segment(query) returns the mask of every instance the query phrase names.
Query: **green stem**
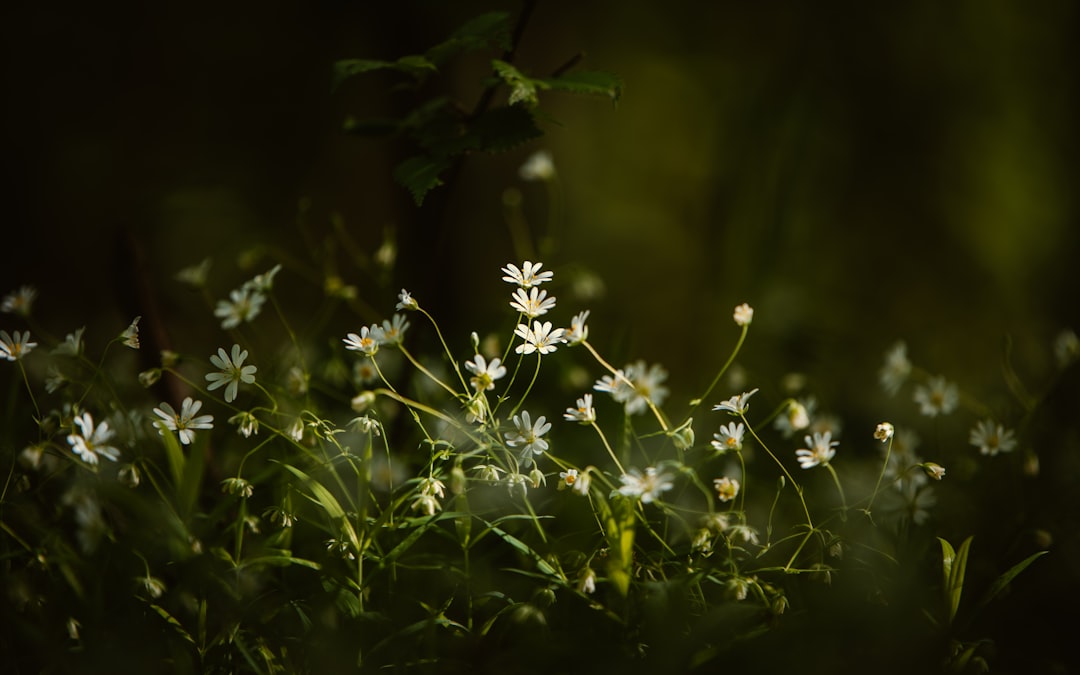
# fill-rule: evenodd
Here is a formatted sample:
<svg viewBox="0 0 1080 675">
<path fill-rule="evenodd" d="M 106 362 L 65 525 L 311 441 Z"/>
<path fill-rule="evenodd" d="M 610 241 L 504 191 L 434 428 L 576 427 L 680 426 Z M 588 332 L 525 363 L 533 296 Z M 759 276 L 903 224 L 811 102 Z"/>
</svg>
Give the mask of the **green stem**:
<svg viewBox="0 0 1080 675">
<path fill-rule="evenodd" d="M 456 361 L 445 340 L 434 318 L 425 310 L 418 306 L 417 311 L 421 312 L 430 322 L 434 328 L 445 353 L 449 360 L 462 385 L 464 390 L 468 391 L 468 387 Z"/>
<path fill-rule="evenodd" d="M 749 324 L 742 325 L 742 330 L 736 344 L 728 358 L 713 379 L 702 395 L 694 401 L 686 416 L 688 420 L 700 405 L 707 399 L 736 358 L 744 342 L 749 330 Z"/>
<path fill-rule="evenodd" d="M 626 472 L 607 440 L 605 435 L 594 419 L 589 425 L 596 431 L 609 455 L 611 457 L 621 474 L 625 474 Z"/>
</svg>

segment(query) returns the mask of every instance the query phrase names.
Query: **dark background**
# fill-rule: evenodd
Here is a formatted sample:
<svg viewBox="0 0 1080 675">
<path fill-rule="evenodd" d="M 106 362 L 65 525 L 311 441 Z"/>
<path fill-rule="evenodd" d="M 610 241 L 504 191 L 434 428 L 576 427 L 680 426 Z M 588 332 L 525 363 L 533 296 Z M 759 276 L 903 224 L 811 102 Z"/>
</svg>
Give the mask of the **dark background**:
<svg viewBox="0 0 1080 675">
<path fill-rule="evenodd" d="M 64 308 L 66 324 L 87 322 L 113 304 L 131 254 L 117 247 L 118 232 L 131 231 L 163 279 L 212 253 L 223 297 L 240 250 L 258 243 L 295 241 L 299 199 L 311 200 L 307 220 L 322 225 L 337 212 L 358 241 L 374 250 L 387 226 L 395 229 L 402 252 L 394 284 L 434 292 L 452 316 L 460 304 L 444 288 L 489 289 L 499 266 L 516 257 L 502 216 L 501 195 L 507 187 L 523 187 L 526 213 L 542 223 L 547 202 L 539 185 L 523 185 L 514 172 L 530 151 L 544 146 L 553 152 L 560 171 L 564 238 L 549 266 L 585 265 L 606 281 L 608 304 L 594 310 L 594 320 L 633 334 L 633 353 L 670 363 L 711 350 L 734 305 L 747 300 L 757 307 L 758 348 L 784 367 L 820 372 L 845 359 L 862 375 L 874 369 L 889 342 L 904 337 L 932 371 L 951 366 L 976 373 L 999 358 L 1003 334 L 1016 334 L 1019 360 L 1041 373 L 1049 364 L 1049 342 L 1058 330 L 1078 323 L 1071 263 L 1076 248 L 1076 12 L 1070 3 L 916 2 L 883 9 L 852 3 L 712 3 L 710 7 L 539 2 L 521 42 L 517 62 L 526 71 L 543 75 L 583 51 L 583 66 L 618 73 L 627 85 L 621 106 L 553 93 L 543 100 L 547 136 L 517 152 L 468 158 L 456 180 L 418 211 L 389 175 L 407 148 L 341 134 L 344 117 L 394 113 L 403 105 L 379 74 L 330 92 L 330 65 L 341 57 L 388 58 L 421 52 L 479 11 L 520 9 L 512 4 L 410 2 L 394 10 L 368 3 L 155 4 L 112 6 L 32 5 L 3 9 L 9 206 L 0 278 L 6 290 L 28 282 L 42 288 L 41 314 Z M 469 107 L 478 96 L 488 54 L 451 62 L 441 83 Z"/>
<path fill-rule="evenodd" d="M 515 61 L 526 72 L 549 73 L 582 51 L 584 67 L 616 72 L 626 84 L 621 104 L 556 94 L 543 97 L 545 138 L 504 155 L 471 157 L 419 210 L 390 174 L 408 148 L 341 133 L 345 116 L 401 113 L 405 103 L 382 74 L 360 79 L 331 94 L 331 65 L 340 58 L 392 58 L 422 51 L 479 11 L 520 9 L 513 3 L 147 3 L 140 5 L 28 3 L 0 10 L 4 48 L 5 225 L 0 240 L 0 293 L 31 283 L 41 290 L 36 314 L 58 336 L 87 324 L 91 342 L 108 340 L 141 311 L 135 288 L 152 289 L 175 340 L 187 349 L 216 325 L 171 279 L 177 270 L 212 255 L 216 297 L 282 258 L 271 253 L 247 267 L 237 257 L 256 244 L 298 255 L 298 220 L 322 231 L 336 214 L 359 243 L 373 251 L 389 227 L 400 245 L 398 264 L 388 280 L 343 265 L 341 275 L 361 288 L 377 319 L 391 312 L 397 288 L 407 286 L 449 332 L 491 329 L 492 303 L 505 302 L 498 267 L 519 258 L 505 224 L 504 190 L 520 189 L 525 217 L 538 229 L 553 208 L 562 233 L 558 250 L 544 261 L 555 270 L 588 269 L 605 281 L 603 298 L 559 302 L 563 322 L 580 308 L 592 308 L 593 340 L 610 348 L 615 361 L 643 358 L 667 366 L 676 397 L 688 398 L 706 384 L 734 341 L 730 309 L 746 300 L 758 310 L 744 355 L 753 386 L 773 389 L 790 370 L 805 373 L 818 397 L 858 429 L 881 419 L 918 420 L 910 399 L 888 399 L 876 386 L 882 353 L 901 338 L 918 366 L 947 375 L 999 412 L 1010 402 L 1001 377 L 1002 344 L 1011 337 L 1017 370 L 1037 394 L 1053 382 L 1053 338 L 1062 329 L 1080 326 L 1075 275 L 1077 236 L 1078 9 L 1069 2 L 917 2 L 903 3 L 691 3 L 538 2 Z M 1015 478 L 1017 494 L 987 496 L 1017 534 L 996 551 L 1013 563 L 1032 549 L 1014 542 L 1040 528 L 1053 533 L 1063 552 L 1045 581 L 1011 609 L 1036 616 L 1054 596 L 1075 597 L 1077 548 L 1075 519 L 1076 369 L 1055 391 L 1027 443 L 1043 454 L 1043 475 Z M 470 107 L 479 96 L 490 53 L 449 63 L 438 84 Z M 560 174 L 558 200 L 517 176 L 517 167 L 539 147 L 552 151 Z M 278 284 L 303 308 L 305 294 L 321 295 L 320 281 L 287 264 Z M 951 435 L 964 446 L 966 418 Z M 1058 638 L 1045 632 L 1036 643 L 1044 647 Z M 998 614 L 1003 633 L 1017 627 Z M 1 327 L 20 328 L 7 314 Z"/>
</svg>

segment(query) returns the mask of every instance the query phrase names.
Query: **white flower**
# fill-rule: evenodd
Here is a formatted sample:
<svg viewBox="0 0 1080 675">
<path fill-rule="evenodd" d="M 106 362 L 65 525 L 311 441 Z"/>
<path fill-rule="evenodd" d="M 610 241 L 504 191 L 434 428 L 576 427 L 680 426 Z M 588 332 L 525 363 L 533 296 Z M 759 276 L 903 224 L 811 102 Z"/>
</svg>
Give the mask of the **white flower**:
<svg viewBox="0 0 1080 675">
<path fill-rule="evenodd" d="M 394 314 L 392 320 L 383 320 L 381 343 L 385 345 L 400 345 L 403 340 L 404 334 L 410 325 L 403 315 L 399 314 Z"/>
<path fill-rule="evenodd" d="M 727 425 L 721 425 L 718 433 L 714 434 L 714 439 L 710 444 L 720 453 L 724 453 L 731 450 L 737 451 L 742 449 L 745 430 L 745 426 L 741 423 L 732 422 Z"/>
<path fill-rule="evenodd" d="M 739 326 L 747 326 L 752 322 L 754 311 L 752 307 L 747 303 L 743 303 L 735 308 L 733 316 L 735 323 Z"/>
<path fill-rule="evenodd" d="M 540 272 L 543 263 L 533 263 L 529 261 L 524 261 L 521 270 L 515 264 L 509 264 L 500 269 L 505 275 L 502 280 L 512 284 L 516 284 L 522 288 L 527 289 L 545 282 L 553 280 L 553 272 L 549 271 Z"/>
<path fill-rule="evenodd" d="M 797 449 L 796 454 L 801 468 L 808 469 L 820 465 L 826 465 L 836 454 L 835 448 L 839 442 L 832 441 L 830 432 L 814 433 L 812 437 L 807 435 L 804 440 L 810 449 Z"/>
<path fill-rule="evenodd" d="M 622 485 L 617 491 L 624 496 L 640 499 L 644 503 L 649 503 L 659 498 L 661 493 L 674 487 L 673 478 L 665 472 L 661 472 L 655 467 L 648 467 L 643 474 L 635 468 L 620 477 Z"/>
<path fill-rule="evenodd" d="M 555 297 L 547 298 L 547 291 L 535 287 L 528 291 L 523 288 L 517 288 L 513 294 L 510 306 L 530 318 L 535 318 L 544 314 L 555 306 L 556 302 Z"/>
<path fill-rule="evenodd" d="M 249 412 L 242 412 L 229 418 L 229 423 L 238 425 L 238 432 L 246 438 L 257 434 L 259 429 L 259 422 L 257 418 Z"/>
<path fill-rule="evenodd" d="M 644 361 L 640 360 L 616 372 L 614 376 L 604 376 L 593 385 L 595 390 L 608 393 L 618 402 L 623 403 L 626 415 L 638 414 L 647 410 L 650 402 L 659 406 L 667 396 L 669 390 L 661 385 L 667 377 L 667 372 L 659 365 L 648 366 Z"/>
<path fill-rule="evenodd" d="M 587 496 L 591 482 L 591 477 L 588 471 L 582 473 L 572 468 L 559 473 L 561 481 L 558 486 L 559 490 L 569 488 L 578 495 Z"/>
<path fill-rule="evenodd" d="M 1068 366 L 1080 356 L 1080 337 L 1077 336 L 1076 332 L 1070 329 L 1066 329 L 1059 333 L 1055 339 L 1054 346 L 1054 351 L 1056 360 L 1059 367 L 1064 368 Z"/>
<path fill-rule="evenodd" d="M 551 424 L 547 422 L 545 416 L 540 416 L 534 423 L 527 411 L 522 411 L 519 415 L 515 415 L 512 420 L 515 430 L 504 434 L 508 446 L 513 447 L 522 446 L 522 452 L 526 457 L 530 452 L 537 456 L 544 453 L 549 447 L 548 442 L 541 437 L 550 430 Z"/>
<path fill-rule="evenodd" d="M 215 316 L 222 319 L 221 327 L 226 330 L 234 328 L 243 322 L 249 322 L 257 317 L 266 298 L 264 294 L 247 287 L 243 287 L 230 292 L 230 299 L 218 301 L 216 308 L 214 312 Z"/>
<path fill-rule="evenodd" d="M 419 307 L 417 302 L 404 287 L 399 294 L 399 302 L 395 305 L 396 309 L 401 310 L 416 311 Z"/>
<path fill-rule="evenodd" d="M 552 157 L 549 151 L 545 150 L 539 150 L 528 157 L 526 161 L 519 169 L 519 175 L 523 180 L 530 181 L 548 181 L 554 178 L 556 172 Z"/>
<path fill-rule="evenodd" d="M 941 481 L 945 475 L 946 471 L 944 467 L 934 462 L 927 462 L 921 465 L 928 477 Z"/>
<path fill-rule="evenodd" d="M 185 283 L 197 288 L 203 287 L 206 283 L 212 262 L 211 258 L 205 258 L 199 264 L 187 267 L 180 270 L 175 274 L 175 279 L 183 283 Z"/>
<path fill-rule="evenodd" d="M 585 424 L 590 424 L 596 421 L 596 412 L 593 406 L 593 399 L 592 394 L 587 393 L 581 398 L 577 399 L 576 407 L 572 408 L 567 408 L 564 417 L 565 420 Z"/>
<path fill-rule="evenodd" d="M 756 388 L 752 390 L 735 396 L 713 407 L 714 411 L 724 410 L 733 415 L 742 415 L 746 413 L 748 409 L 748 399 L 760 389 Z"/>
<path fill-rule="evenodd" d="M 37 342 L 30 342 L 30 334 L 28 330 L 24 333 L 16 330 L 13 335 L 9 335 L 6 331 L 0 330 L 0 357 L 10 361 L 15 361 L 19 360 L 31 351 L 37 346 Z"/>
<path fill-rule="evenodd" d="M 249 498 L 253 495 L 254 487 L 249 481 L 241 477 L 231 477 L 222 481 L 222 492 L 244 498 Z"/>
<path fill-rule="evenodd" d="M 436 496 L 443 498 L 445 497 L 445 485 L 441 480 L 430 477 L 420 479 L 419 488 L 421 494 Z"/>
<path fill-rule="evenodd" d="M 884 422 L 877 425 L 876 429 L 873 436 L 884 443 L 893 437 L 895 431 L 893 425 L 888 422 Z"/>
<path fill-rule="evenodd" d="M 572 318 L 570 327 L 565 331 L 565 339 L 569 346 L 573 346 L 584 342 L 588 337 L 588 327 L 585 323 L 589 315 L 590 311 L 586 310 L 579 313 Z"/>
<path fill-rule="evenodd" d="M 383 329 L 376 325 L 362 327 L 359 335 L 355 333 L 349 333 L 343 340 L 348 350 L 359 351 L 368 356 L 374 356 L 378 350 L 379 346 L 383 339 Z"/>
<path fill-rule="evenodd" d="M 210 392 L 227 384 L 224 397 L 226 402 L 233 402 L 236 398 L 240 382 L 251 384 L 255 382 L 254 374 L 258 368 L 253 365 L 242 366 L 248 354 L 248 350 L 242 350 L 238 344 L 233 344 L 231 352 L 231 359 L 222 347 L 218 349 L 218 354 L 209 356 L 211 363 L 222 371 L 205 375 L 205 379 L 210 383 L 207 388 Z"/>
<path fill-rule="evenodd" d="M 441 506 L 436 498 L 432 495 L 421 493 L 415 498 L 411 508 L 421 512 L 425 515 L 429 516 L 433 516 L 437 511 L 441 510 Z"/>
<path fill-rule="evenodd" d="M 717 490 L 719 499 L 724 502 L 728 502 L 732 500 L 737 496 L 740 486 L 738 480 L 730 478 L 725 476 L 714 480 L 714 488 Z"/>
<path fill-rule="evenodd" d="M 568 487 L 572 488 L 578 481 L 580 477 L 579 470 L 572 468 L 559 473 L 561 481 L 559 485 L 559 489 L 563 489 Z"/>
<path fill-rule="evenodd" d="M 789 438 L 796 432 L 810 427 L 811 421 L 810 413 L 816 408 L 816 400 L 810 397 L 802 400 L 793 400 L 789 401 L 786 412 L 776 417 L 773 426 L 785 438 Z"/>
<path fill-rule="evenodd" d="M 100 455 L 114 462 L 118 460 L 120 454 L 118 449 L 108 444 L 115 434 L 109 427 L 108 421 L 103 421 L 95 427 L 92 417 L 89 412 L 84 412 L 73 419 L 74 426 L 78 428 L 77 432 L 67 436 L 67 441 L 77 455 L 86 463 L 92 465 L 98 464 Z"/>
<path fill-rule="evenodd" d="M 358 432 L 370 434 L 376 437 L 381 436 L 381 428 L 378 421 L 366 415 L 352 419 L 351 423 Z"/>
<path fill-rule="evenodd" d="M 563 342 L 564 328 L 552 328 L 551 322 L 544 322 L 534 321 L 532 330 L 525 324 L 519 324 L 515 330 L 515 335 L 523 338 L 525 342 L 514 349 L 517 354 L 530 354 L 534 352 L 545 354 L 556 351 L 558 343 Z"/>
<path fill-rule="evenodd" d="M 879 380 L 883 388 L 891 395 L 895 395 L 907 379 L 912 371 L 912 365 L 907 356 L 907 346 L 902 340 L 892 346 L 885 356 L 885 363 L 879 374 Z"/>
<path fill-rule="evenodd" d="M 162 419 L 157 426 L 160 434 L 164 435 L 163 425 L 166 429 L 179 432 L 180 441 L 185 445 L 189 445 L 194 439 L 194 429 L 213 429 L 213 416 L 209 415 L 196 416 L 202 405 L 202 401 L 194 400 L 190 397 L 186 397 L 182 403 L 181 411 L 178 415 L 169 403 L 164 402 L 152 411 Z"/>
<path fill-rule="evenodd" d="M 755 545 L 759 544 L 759 539 L 757 531 L 750 526 L 743 524 L 733 524 L 725 532 L 731 537 L 738 537 L 742 539 L 744 543 Z"/>
<path fill-rule="evenodd" d="M 303 440 L 305 427 L 304 420 L 300 417 L 296 417 L 290 424 L 285 431 L 286 435 L 295 442 L 299 442 Z"/>
<path fill-rule="evenodd" d="M 264 293 L 272 290 L 274 277 L 282 268 L 282 264 L 278 264 L 271 269 L 264 273 L 256 276 L 244 284 L 244 288 L 250 289 L 251 291 Z"/>
<path fill-rule="evenodd" d="M 37 291 L 33 286 L 24 285 L 19 289 L 6 295 L 0 303 L 0 311 L 7 313 L 13 313 L 25 316 L 29 316 L 31 312 L 33 303 L 37 295 Z"/>
<path fill-rule="evenodd" d="M 131 323 L 120 335 L 123 344 L 128 347 L 136 350 L 140 348 L 138 325 L 141 319 L 141 316 L 136 316 Z"/>
<path fill-rule="evenodd" d="M 970 431 L 969 440 L 970 444 L 978 448 L 981 454 L 993 456 L 1001 452 L 1010 452 L 1016 448 L 1017 442 L 1013 431 L 1005 429 L 1004 425 L 996 424 L 990 420 L 984 420 L 977 423 L 975 427 Z"/>
<path fill-rule="evenodd" d="M 475 468 L 479 480 L 497 482 L 501 479 L 499 475 L 504 470 L 492 464 L 484 464 L 476 466 Z"/>
<path fill-rule="evenodd" d="M 79 329 L 67 335 L 63 343 L 59 344 L 53 351 L 53 354 L 67 356 L 78 356 L 82 354 L 84 348 L 83 335 L 86 327 L 80 327 Z"/>
<path fill-rule="evenodd" d="M 942 414 L 948 414 L 955 410 L 959 402 L 959 394 L 956 385 L 948 382 L 941 376 L 936 376 L 930 379 L 927 386 L 920 386 L 915 389 L 913 400 L 919 404 L 921 414 L 932 417 Z"/>
<path fill-rule="evenodd" d="M 477 392 L 494 389 L 494 381 L 503 377 L 507 372 L 500 359 L 496 357 L 489 362 L 480 354 L 476 354 L 472 361 L 465 362 L 464 367 L 476 376 L 470 378 L 470 383 Z"/>
<path fill-rule="evenodd" d="M 595 592 L 596 588 L 596 582 L 597 576 L 594 570 L 590 567 L 586 567 L 579 578 L 577 589 L 580 593 L 586 593 L 590 594 Z"/>
</svg>

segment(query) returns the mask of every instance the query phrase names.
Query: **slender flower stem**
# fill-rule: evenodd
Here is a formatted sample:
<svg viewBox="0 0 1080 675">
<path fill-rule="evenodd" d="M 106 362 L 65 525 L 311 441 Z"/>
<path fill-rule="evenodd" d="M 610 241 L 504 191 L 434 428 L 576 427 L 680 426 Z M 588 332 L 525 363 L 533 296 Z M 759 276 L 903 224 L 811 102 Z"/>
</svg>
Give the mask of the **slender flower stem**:
<svg viewBox="0 0 1080 675">
<path fill-rule="evenodd" d="M 836 486 L 840 496 L 842 508 L 842 519 L 846 519 L 847 504 L 845 495 L 837 473 L 830 463 L 825 463 L 824 465 L 830 473 Z"/>
<path fill-rule="evenodd" d="M 598 354 L 595 348 L 586 340 L 582 340 L 581 342 L 598 362 L 603 366 L 614 376 L 626 382 L 629 386 L 633 387 L 633 382 L 628 379 L 621 371 L 615 368 Z M 666 419 L 650 397 L 645 396 L 644 398 L 649 408 L 656 418 L 661 427 L 664 432 L 670 431 L 670 426 Z"/>
<path fill-rule="evenodd" d="M 604 446 L 621 474 L 625 474 L 626 472 L 607 440 L 605 435 L 595 420 L 590 422 L 590 426 L 598 433 Z"/>
<path fill-rule="evenodd" d="M 397 345 L 402 353 L 409 360 L 411 364 L 426 375 L 430 379 L 455 397 L 461 395 L 432 373 L 417 360 L 412 355 L 403 345 Z M 456 362 L 453 367 L 457 370 Z M 462 380 L 463 388 L 465 385 L 464 380 Z M 373 364 L 375 359 L 372 357 Z M 461 377 L 460 372 L 457 374 Z"/>
<path fill-rule="evenodd" d="M 864 512 L 869 516 L 875 499 L 880 490 L 881 484 L 888 467 L 891 455 L 895 435 L 890 435 L 886 451 L 886 456 L 873 491 L 869 497 L 869 500 Z"/>
<path fill-rule="evenodd" d="M 42 421 L 42 418 L 38 404 L 32 388 L 29 382 L 26 371 L 21 359 L 17 361 L 19 369 L 28 393 L 35 410 L 35 418 L 39 425 Z M 15 400 L 13 396 L 11 400 Z"/>
<path fill-rule="evenodd" d="M 536 368 L 534 369 L 534 373 L 530 382 L 526 390 L 511 411 L 509 415 L 511 418 L 515 415 L 524 403 L 536 381 L 540 368 L 542 356 L 538 351 L 537 353 Z"/>
<path fill-rule="evenodd" d="M 741 349 L 749 330 L 749 324 L 742 325 L 742 330 L 736 344 L 728 358 L 715 376 L 712 381 L 701 396 L 695 400 L 685 418 L 689 419 L 700 405 L 707 399 L 736 358 Z"/>
<path fill-rule="evenodd" d="M 447 356 L 464 389 L 468 389 L 466 382 L 455 359 L 446 342 L 434 318 L 423 308 L 417 307 L 417 310 L 427 317 L 435 329 L 436 333 Z"/>
<path fill-rule="evenodd" d="M 741 419 L 755 439 L 773 460 L 781 469 L 785 476 L 793 485 L 798 495 L 806 516 L 808 525 L 813 529 L 812 519 L 804 497 L 802 488 L 794 478 L 783 463 L 779 460 L 767 445 L 759 437 L 753 427 L 746 418 L 744 414 L 740 414 Z"/>
<path fill-rule="evenodd" d="M 374 394 L 384 396 L 392 399 L 406 406 L 411 409 L 423 412 L 442 420 L 454 427 L 466 435 L 474 442 L 478 443 L 482 440 L 473 435 L 470 430 L 454 418 L 444 413 L 419 402 L 408 398 L 391 389 L 380 388 L 373 391 Z"/>
<path fill-rule="evenodd" d="M 310 374 L 304 356 L 303 350 L 291 325 L 285 316 L 276 297 L 273 293 L 268 293 L 270 300 L 281 323 L 287 332 L 290 340 L 296 352 L 299 364 L 304 377 L 306 383 L 310 378 Z"/>
</svg>

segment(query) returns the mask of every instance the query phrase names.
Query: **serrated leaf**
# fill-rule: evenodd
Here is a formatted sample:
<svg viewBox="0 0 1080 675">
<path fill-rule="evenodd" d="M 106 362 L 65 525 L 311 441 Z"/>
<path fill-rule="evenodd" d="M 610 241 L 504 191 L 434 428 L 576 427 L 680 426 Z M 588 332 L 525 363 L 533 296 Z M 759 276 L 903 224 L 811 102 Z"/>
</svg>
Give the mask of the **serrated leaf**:
<svg viewBox="0 0 1080 675">
<path fill-rule="evenodd" d="M 371 59 L 345 59 L 337 61 L 333 64 L 332 90 L 337 88 L 344 80 L 357 75 L 382 70 L 393 70 L 410 76 L 417 82 L 423 81 L 429 74 L 437 72 L 437 67 L 424 55 L 406 55 L 394 61 Z"/>
<path fill-rule="evenodd" d="M 397 165 L 393 172 L 394 179 L 404 187 L 409 190 L 418 206 L 422 205 L 425 196 L 432 189 L 442 184 L 440 174 L 451 166 L 450 159 L 433 157 L 426 155 L 421 155 L 406 160 Z"/>
<path fill-rule="evenodd" d="M 623 86 L 621 79 L 612 74 L 600 71 L 577 71 L 550 78 L 544 78 L 540 81 L 552 90 L 587 95 L 603 96 L 611 99 L 613 104 L 617 104 L 621 97 Z"/>
<path fill-rule="evenodd" d="M 447 40 L 430 48 L 425 54 L 428 60 L 437 65 L 441 65 L 448 58 L 456 54 L 492 47 L 507 51 L 510 47 L 509 13 L 503 12 L 490 12 L 473 18 L 458 28 Z"/>
<path fill-rule="evenodd" d="M 492 63 L 493 68 L 501 80 L 510 87 L 511 91 L 508 103 L 512 106 L 520 104 L 530 107 L 534 107 L 539 103 L 538 94 L 538 89 L 547 89 L 548 85 L 541 80 L 536 80 L 525 75 L 512 65 L 496 58 Z"/>
<path fill-rule="evenodd" d="M 515 148 L 544 134 L 536 125 L 534 116 L 529 110 L 516 106 L 504 106 L 490 109 L 472 121 L 466 134 L 470 138 L 469 148 L 490 152 L 501 152 Z"/>
</svg>

